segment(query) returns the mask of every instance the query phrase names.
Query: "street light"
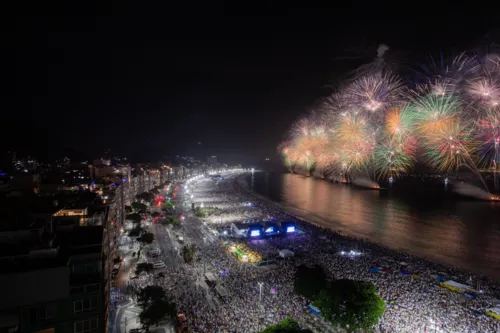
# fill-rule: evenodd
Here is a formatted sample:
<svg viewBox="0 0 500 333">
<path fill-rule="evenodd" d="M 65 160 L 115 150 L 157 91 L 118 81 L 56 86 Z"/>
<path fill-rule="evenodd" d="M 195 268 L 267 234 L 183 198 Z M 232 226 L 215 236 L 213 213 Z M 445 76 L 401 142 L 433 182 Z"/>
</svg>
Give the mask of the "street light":
<svg viewBox="0 0 500 333">
<path fill-rule="evenodd" d="M 261 303 L 262 295 L 262 290 L 263 282 L 258 282 L 259 288 L 259 303 Z"/>
</svg>

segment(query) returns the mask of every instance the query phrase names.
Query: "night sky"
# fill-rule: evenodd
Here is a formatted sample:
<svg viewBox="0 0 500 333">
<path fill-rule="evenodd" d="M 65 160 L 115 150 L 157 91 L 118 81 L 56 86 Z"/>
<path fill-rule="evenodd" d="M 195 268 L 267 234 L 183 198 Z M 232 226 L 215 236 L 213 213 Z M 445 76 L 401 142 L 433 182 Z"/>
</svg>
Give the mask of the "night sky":
<svg viewBox="0 0 500 333">
<path fill-rule="evenodd" d="M 4 91 L 2 133 L 4 148 L 50 158 L 68 152 L 88 157 L 98 156 L 108 147 L 116 155 L 124 155 L 136 160 L 153 160 L 176 154 L 220 155 L 227 162 L 262 160 L 265 156 L 276 157 L 276 147 L 293 121 L 329 91 L 328 83 L 337 82 L 357 65 L 373 60 L 379 43 L 390 45 L 388 56 L 402 67 L 424 61 L 426 54 L 449 54 L 490 41 L 498 17 L 483 6 L 466 7 L 455 4 L 428 5 L 414 2 L 401 2 L 397 5 L 381 7 L 380 2 L 343 2 L 341 8 L 309 8 L 293 6 L 293 2 L 263 1 L 226 1 L 233 6 L 208 0 L 209 6 L 187 1 L 174 5 L 169 2 L 134 1 L 134 7 L 118 1 L 112 4 L 72 3 L 62 7 L 18 8 L 10 36 L 13 58 L 5 63 L 4 73 L 14 76 Z"/>
</svg>

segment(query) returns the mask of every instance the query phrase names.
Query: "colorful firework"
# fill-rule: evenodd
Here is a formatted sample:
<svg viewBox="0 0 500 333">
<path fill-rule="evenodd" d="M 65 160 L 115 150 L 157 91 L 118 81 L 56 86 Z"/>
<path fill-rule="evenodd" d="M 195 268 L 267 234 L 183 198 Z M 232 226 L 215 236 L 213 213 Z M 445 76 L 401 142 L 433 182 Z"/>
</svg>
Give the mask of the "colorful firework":
<svg viewBox="0 0 500 333">
<path fill-rule="evenodd" d="M 494 172 L 496 181 L 500 155 L 500 56 L 490 54 L 483 57 L 461 55 L 450 60 L 449 66 L 443 59 L 424 69 L 425 79 L 417 82 L 416 90 L 410 94 L 399 78 L 383 70 L 372 71 L 366 75 L 358 76 L 343 89 L 336 92 L 319 104 L 318 113 L 299 120 L 293 125 L 289 141 L 278 147 L 285 163 L 292 172 L 296 166 L 308 175 L 312 170 L 323 177 L 328 174 L 348 178 L 350 173 L 373 173 L 379 177 L 397 177 L 410 171 L 417 161 L 424 161 L 439 172 L 447 172 L 464 168 L 470 169 L 480 177 L 479 166 Z"/>
<path fill-rule="evenodd" d="M 414 123 L 413 110 L 406 104 L 403 108 L 392 108 L 387 114 L 386 118 L 385 133 L 382 139 L 376 148 L 375 155 L 375 169 L 378 171 L 379 177 L 397 177 L 409 171 L 413 166 L 415 162 L 417 140 L 413 133 Z"/>
<path fill-rule="evenodd" d="M 491 168 L 496 172 L 500 163 L 500 111 L 490 111 L 487 116 L 478 120 L 476 128 L 477 130 L 477 138 L 480 143 L 479 156 L 480 162 L 484 168 Z"/>
<path fill-rule="evenodd" d="M 396 103 L 400 103 L 404 96 L 405 88 L 400 79 L 393 75 L 389 74 L 383 74 L 379 73 L 374 75 L 366 76 L 357 79 L 346 88 L 345 97 L 348 101 L 353 109 L 357 110 L 366 111 L 370 113 L 374 113 L 382 110 L 386 110 Z"/>
<path fill-rule="evenodd" d="M 447 95 L 443 96 L 429 95 L 415 101 L 413 104 L 413 113 L 416 119 L 417 129 L 423 137 L 429 137 L 435 134 L 440 135 L 443 131 L 447 131 L 449 127 L 453 127 L 453 124 L 458 120 L 461 109 L 460 102 L 456 100 L 451 96 Z"/>
<path fill-rule="evenodd" d="M 282 157 L 285 164 L 289 171 L 293 173 L 294 172 L 293 167 L 294 167 L 296 163 L 297 157 L 295 153 L 295 149 L 293 145 L 288 142 L 282 142 L 278 147 L 278 151 Z"/>
<path fill-rule="evenodd" d="M 473 154 L 477 145 L 470 128 L 465 124 L 459 121 L 453 121 L 450 125 L 443 128 L 440 132 L 432 133 L 432 135 L 425 138 L 424 146 L 426 149 L 425 157 L 427 158 L 429 164 L 442 172 L 453 171 L 463 166 L 467 167 L 476 172 L 473 158 Z"/>
<path fill-rule="evenodd" d="M 409 141 L 407 142 L 402 142 L 399 140 L 393 140 L 392 138 L 388 138 L 376 146 L 375 155 L 375 167 L 380 177 L 397 177 L 408 172 L 413 167 L 415 160 L 413 152 L 414 142 Z"/>
<path fill-rule="evenodd" d="M 350 171 L 352 169 L 359 169 L 365 166 L 372 156 L 375 146 L 375 131 L 369 127 L 369 122 L 362 116 L 356 115 L 348 113 L 340 117 L 336 132 L 335 139 L 338 143 L 338 149 L 340 153 L 340 159 L 345 167 L 346 171 Z"/>
</svg>

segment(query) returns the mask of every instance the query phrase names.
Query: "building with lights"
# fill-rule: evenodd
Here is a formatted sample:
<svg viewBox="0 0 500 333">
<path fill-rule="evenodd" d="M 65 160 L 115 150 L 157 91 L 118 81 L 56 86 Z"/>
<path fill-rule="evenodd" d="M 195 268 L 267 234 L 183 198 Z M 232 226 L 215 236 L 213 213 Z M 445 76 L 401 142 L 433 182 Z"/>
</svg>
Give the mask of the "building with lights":
<svg viewBox="0 0 500 333">
<path fill-rule="evenodd" d="M 115 169 L 123 183 L 112 184 L 106 183 L 100 184 L 99 201 L 62 203 L 52 197 L 39 197 L 46 202 L 42 211 L 31 211 L 24 218 L 25 223 L 19 222 L 0 225 L 0 326 L 0 330 L 10 332 L 70 332 L 74 333 L 99 332 L 108 332 L 110 324 L 114 321 L 114 312 L 115 304 L 111 273 L 116 259 L 116 251 L 125 217 L 124 207 L 127 197 L 130 203 L 137 194 L 148 190 L 159 184 L 163 174 L 157 170 L 146 170 L 133 178 L 130 167 L 124 166 Z M 21 197 L 15 198 L 20 205 L 32 206 L 32 202 Z M 76 192 L 69 197 L 79 197 Z"/>
<path fill-rule="evenodd" d="M 212 168 L 216 168 L 218 165 L 218 161 L 217 156 L 208 156 L 206 160 L 207 164 L 208 167 Z"/>
</svg>

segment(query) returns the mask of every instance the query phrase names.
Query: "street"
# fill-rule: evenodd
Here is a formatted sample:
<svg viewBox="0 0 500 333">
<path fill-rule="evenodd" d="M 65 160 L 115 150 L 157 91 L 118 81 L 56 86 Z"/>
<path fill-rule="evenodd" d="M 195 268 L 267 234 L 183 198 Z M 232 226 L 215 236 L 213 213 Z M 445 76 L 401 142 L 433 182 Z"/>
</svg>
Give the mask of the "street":
<svg viewBox="0 0 500 333">
<path fill-rule="evenodd" d="M 156 240 L 150 245 L 145 247 L 142 252 L 142 256 L 149 262 L 160 260 L 164 262 L 166 267 L 163 269 L 155 269 L 154 275 L 166 270 L 176 270 L 185 263 L 182 254 L 182 247 L 186 244 L 192 244 L 201 249 L 207 242 L 212 242 L 214 239 L 207 227 L 202 224 L 194 215 L 189 205 L 188 210 L 184 211 L 183 203 L 185 199 L 184 190 L 179 182 L 180 189 L 177 196 L 174 200 L 176 204 L 175 216 L 184 216 L 181 226 L 177 228 L 172 228 L 172 226 L 166 226 L 160 223 L 154 223 L 147 227 L 148 231 L 154 234 Z M 125 259 L 115 280 L 116 285 L 115 292 L 118 301 L 117 306 L 114 327 L 115 333 L 126 333 L 133 329 L 140 328 L 139 317 L 141 309 L 130 296 L 127 296 L 127 287 L 130 280 L 136 276 L 134 272 L 139 258 L 131 256 L 134 252 L 138 252 L 138 246 L 131 247 L 129 242 L 119 246 L 118 250 L 121 258 Z M 210 295 L 209 288 L 201 278 L 197 280 L 193 288 L 200 288 L 205 291 L 208 306 L 214 307 L 217 300 Z M 160 256 L 156 258 L 149 257 L 147 253 L 149 249 L 158 248 L 160 251 Z M 174 331 L 174 327 L 171 326 L 167 327 L 164 326 L 152 331 L 169 333 Z M 161 209 L 154 206 L 150 206 L 151 212 L 155 212 L 162 213 Z M 179 243 L 178 236 L 183 237 L 183 244 Z M 203 276 L 202 271 L 199 276 Z"/>
</svg>

